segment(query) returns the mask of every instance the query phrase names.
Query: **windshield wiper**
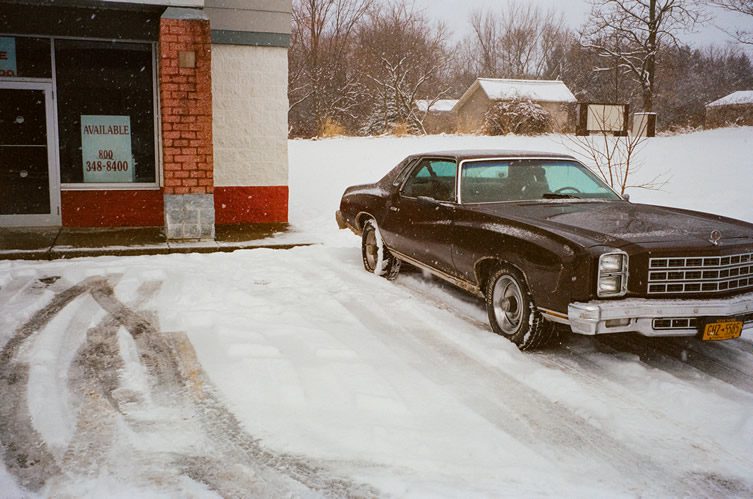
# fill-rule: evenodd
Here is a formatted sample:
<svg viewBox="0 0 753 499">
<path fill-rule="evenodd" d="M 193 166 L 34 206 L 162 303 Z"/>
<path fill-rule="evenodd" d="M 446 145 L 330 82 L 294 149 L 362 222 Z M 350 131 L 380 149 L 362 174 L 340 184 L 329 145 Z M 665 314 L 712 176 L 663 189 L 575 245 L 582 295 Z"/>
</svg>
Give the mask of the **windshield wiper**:
<svg viewBox="0 0 753 499">
<path fill-rule="evenodd" d="M 572 194 L 549 193 L 548 193 L 546 193 L 542 195 L 543 199 L 581 199 L 580 197 Z"/>
</svg>

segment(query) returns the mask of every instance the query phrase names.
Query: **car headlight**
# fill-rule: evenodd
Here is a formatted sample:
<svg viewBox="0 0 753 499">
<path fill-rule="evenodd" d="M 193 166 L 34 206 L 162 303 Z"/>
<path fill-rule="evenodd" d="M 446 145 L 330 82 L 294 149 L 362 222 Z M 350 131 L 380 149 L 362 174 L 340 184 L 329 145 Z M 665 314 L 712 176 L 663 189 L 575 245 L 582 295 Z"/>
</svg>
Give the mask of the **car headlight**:
<svg viewBox="0 0 753 499">
<path fill-rule="evenodd" d="M 602 254 L 599 259 L 597 290 L 598 297 L 611 297 L 624 296 L 627 292 L 628 270 L 628 255 L 624 252 L 621 251 Z"/>
</svg>

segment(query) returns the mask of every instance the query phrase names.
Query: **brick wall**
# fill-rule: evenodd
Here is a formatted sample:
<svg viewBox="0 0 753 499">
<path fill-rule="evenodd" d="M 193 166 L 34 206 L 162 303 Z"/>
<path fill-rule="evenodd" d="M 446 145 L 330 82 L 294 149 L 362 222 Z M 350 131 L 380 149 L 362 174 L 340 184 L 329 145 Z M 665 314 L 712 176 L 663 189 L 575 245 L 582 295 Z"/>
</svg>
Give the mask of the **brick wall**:
<svg viewBox="0 0 753 499">
<path fill-rule="evenodd" d="M 159 73 L 162 127 L 164 194 L 213 194 L 212 103 L 211 72 L 211 42 L 209 21 L 198 19 L 170 19 L 162 18 L 160 24 L 160 69 Z M 195 67 L 179 67 L 180 52 L 195 52 Z"/>
</svg>

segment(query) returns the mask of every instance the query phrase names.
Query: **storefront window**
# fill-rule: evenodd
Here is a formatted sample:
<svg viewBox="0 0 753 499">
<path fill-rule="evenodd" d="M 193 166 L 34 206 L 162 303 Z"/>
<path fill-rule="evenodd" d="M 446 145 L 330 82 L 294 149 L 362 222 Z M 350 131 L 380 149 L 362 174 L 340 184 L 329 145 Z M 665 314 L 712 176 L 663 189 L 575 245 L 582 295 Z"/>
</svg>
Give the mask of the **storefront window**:
<svg viewBox="0 0 753 499">
<path fill-rule="evenodd" d="M 72 40 L 55 40 L 55 50 L 61 177 L 63 183 L 154 183 L 156 179 L 155 156 L 154 87 L 152 43 L 118 43 Z"/>
<path fill-rule="evenodd" d="M 50 40 L 46 39 L 0 35 L 0 78 L 51 78 L 51 55 Z"/>
</svg>

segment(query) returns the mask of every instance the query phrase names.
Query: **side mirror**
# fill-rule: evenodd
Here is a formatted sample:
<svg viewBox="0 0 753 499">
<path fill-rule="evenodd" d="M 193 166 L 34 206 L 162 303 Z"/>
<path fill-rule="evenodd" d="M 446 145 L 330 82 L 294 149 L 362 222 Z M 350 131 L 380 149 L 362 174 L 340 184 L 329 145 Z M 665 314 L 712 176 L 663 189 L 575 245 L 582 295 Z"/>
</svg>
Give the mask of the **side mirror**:
<svg viewBox="0 0 753 499">
<path fill-rule="evenodd" d="M 630 202 L 630 195 L 628 193 L 624 193 L 622 196 L 622 197 L 625 201 Z"/>
</svg>

